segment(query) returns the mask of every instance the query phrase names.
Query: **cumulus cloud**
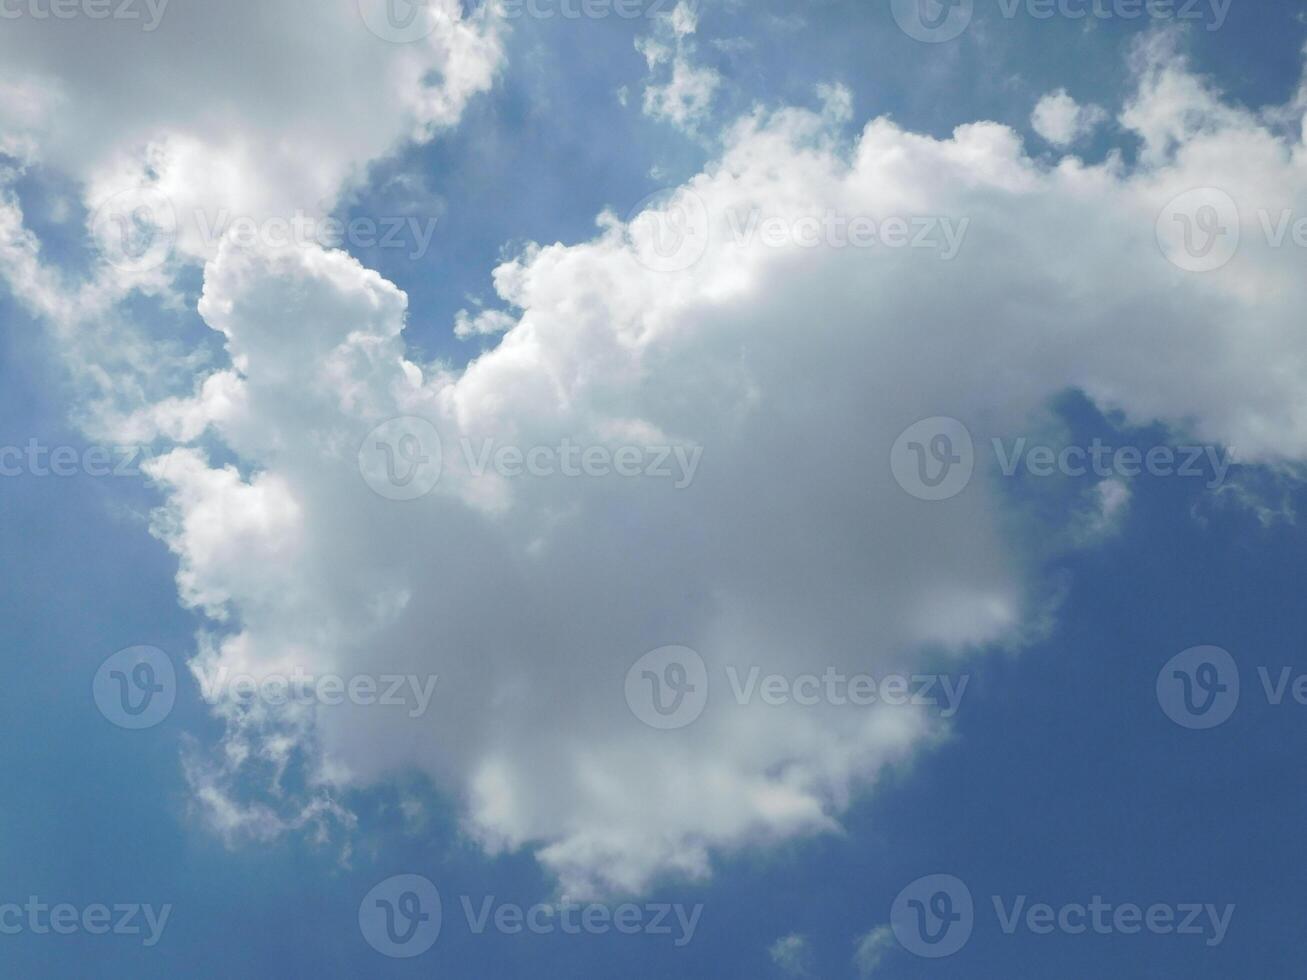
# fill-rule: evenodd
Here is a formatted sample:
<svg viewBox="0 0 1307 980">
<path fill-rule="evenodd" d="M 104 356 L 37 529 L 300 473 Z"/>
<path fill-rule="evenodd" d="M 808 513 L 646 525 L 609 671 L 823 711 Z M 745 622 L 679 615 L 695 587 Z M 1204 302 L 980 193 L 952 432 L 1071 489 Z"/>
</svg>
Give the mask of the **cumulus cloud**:
<svg viewBox="0 0 1307 980">
<path fill-rule="evenodd" d="M 1107 113 L 1097 105 L 1080 105 L 1063 88 L 1042 97 L 1036 105 L 1031 118 L 1032 127 L 1043 139 L 1057 147 L 1066 147 L 1090 135 L 1095 128 L 1107 119 Z"/>
<path fill-rule="evenodd" d="M 1278 463 L 1307 453 L 1301 257 L 1257 238 L 1257 210 L 1303 203 L 1303 138 L 1223 101 L 1171 51 L 1141 54 L 1138 87 L 1121 117 L 1147 148 L 1139 163 L 1036 160 L 1009 127 L 978 121 L 937 140 L 877 118 L 846 143 L 839 111 L 757 110 L 730 130 L 720 159 L 629 224 L 606 213 L 590 241 L 529 247 L 493 272 L 506 317 L 477 319 L 504 334 L 463 370 L 412 361 L 403 340 L 406 295 L 340 251 L 224 241 L 207 264 L 200 314 L 223 341 L 231 363 L 202 377 L 195 396 L 158 403 L 149 412 L 182 443 L 153 468 L 166 493 L 153 530 L 178 556 L 180 598 L 208 618 L 196 671 L 439 674 L 439 692 L 429 713 L 343 703 L 287 712 L 224 703 L 228 739 L 189 771 L 215 822 L 234 838 L 321 824 L 345 794 L 418 769 L 458 802 L 468 834 L 491 853 L 529 848 L 571 895 L 646 889 L 658 876 L 707 877 L 714 853 L 838 829 L 841 812 L 886 769 L 948 734 L 928 706 L 740 703 L 729 674 L 890 674 L 944 669 L 989 647 L 1019 644 L 1048 613 L 1031 533 L 1015 533 L 994 461 L 978 452 L 975 479 L 950 501 L 926 501 L 903 490 L 890 471 L 890 451 L 909 424 L 938 415 L 960 420 L 978 447 L 1026 431 L 1055 395 L 1074 387 L 1135 423 L 1162 421 L 1197 438 L 1239 447 L 1242 461 Z M 1200 186 L 1222 187 L 1239 205 L 1245 241 L 1224 267 L 1197 274 L 1168 261 L 1158 243 L 1158 218 L 1178 195 Z M 675 643 L 699 652 L 709 699 L 694 724 L 671 731 L 645 725 L 623 695 L 628 669 L 643 653 Z M 531 473 L 479 463 L 502 449 L 555 452 L 563 445 L 701 460 L 693 480 Z M 359 465 L 374 427 L 398 416 L 424 419 L 440 446 L 407 429 L 407 459 L 442 459 L 439 481 L 420 500 L 396 501 L 373 491 L 379 463 Z M 238 800 L 251 771 L 265 779 L 271 800 Z M 1107 489 L 1100 510 L 1118 512 L 1125 497 Z M 305 773 L 294 792 L 284 777 L 292 765 Z"/>
<path fill-rule="evenodd" d="M 101 389 L 104 401 L 87 418 L 116 418 L 131 402 L 158 395 L 172 378 L 193 373 L 185 355 L 168 355 L 115 307 L 132 292 L 157 298 L 165 307 L 179 307 L 173 276 L 180 267 L 212 259 L 225 230 L 242 221 L 257 227 L 292 219 L 321 223 L 365 177 L 368 165 L 413 140 L 424 140 L 455 123 L 473 95 L 490 87 L 502 59 L 499 22 L 490 14 L 462 18 L 458 0 L 436 0 L 415 6 L 414 39 L 401 43 L 386 37 L 385 0 L 208 3 L 203 0 L 170 0 L 149 20 L 74 18 L 53 22 L 28 16 L 6 19 L 0 42 L 0 152 L 12 160 L 0 177 L 0 252 L 5 280 L 28 305 L 57 324 L 61 344 L 85 384 Z M 26 231 L 20 201 L 9 185 L 25 170 L 48 173 L 76 188 L 84 208 L 85 236 L 98 251 L 84 275 L 57 270 L 43 263 L 39 243 Z M 132 437 L 150 438 L 148 419 Z"/>
<path fill-rule="evenodd" d="M 171 0 L 154 32 L 133 21 L 75 18 L 56 25 L 27 16 L 8 20 L 0 42 L 0 111 L 10 140 L 22 140 L 27 157 L 77 180 L 93 208 L 114 194 L 144 185 L 159 190 L 179 213 L 179 246 L 185 255 L 210 258 L 217 242 L 204 241 L 195 218 L 203 212 L 212 221 L 221 209 L 252 218 L 329 212 L 341 191 L 364 176 L 365 165 L 411 139 L 423 139 L 456 121 L 469 98 L 489 85 L 501 59 L 495 21 L 462 19 L 457 0 L 438 0 L 415 8 L 430 30 L 415 41 L 397 44 L 369 29 L 385 0 L 327 4 L 298 0 L 275 4 Z M 115 52 L 111 60 L 100 56 L 106 47 Z"/>
<path fill-rule="evenodd" d="M 693 37 L 697 30 L 697 14 L 690 4 L 681 1 L 672 12 L 659 18 L 658 28 L 653 36 L 637 38 L 636 47 L 645 57 L 652 76 L 665 77 L 661 82 L 650 81 L 645 88 L 643 106 L 646 115 L 668 121 L 680 127 L 692 130 L 705 118 L 721 82 L 721 76 L 716 70 L 695 64 L 693 60 L 696 50 Z"/>
</svg>

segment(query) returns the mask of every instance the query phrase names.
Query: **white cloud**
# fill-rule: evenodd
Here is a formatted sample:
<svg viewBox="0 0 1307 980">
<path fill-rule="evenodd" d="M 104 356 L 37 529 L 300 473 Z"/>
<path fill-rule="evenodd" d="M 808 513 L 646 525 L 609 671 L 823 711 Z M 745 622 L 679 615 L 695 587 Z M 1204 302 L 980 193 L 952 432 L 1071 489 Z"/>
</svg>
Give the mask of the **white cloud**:
<svg viewBox="0 0 1307 980">
<path fill-rule="evenodd" d="M 215 4 L 197 0 L 170 0 L 156 31 L 144 31 L 136 22 L 77 18 L 53 24 L 26 16 L 7 20 L 0 44 L 0 121 L 12 124 L 34 160 L 80 182 L 91 208 L 119 191 L 145 184 L 163 192 L 180 215 L 179 244 L 184 255 L 211 258 L 213 245 L 202 240 L 193 217 L 201 210 L 212 219 L 219 209 L 254 218 L 330 212 L 341 192 L 363 176 L 366 165 L 412 139 L 422 139 L 456 122 L 469 97 L 489 86 L 501 57 L 495 24 L 458 19 L 459 0 L 438 0 L 416 8 L 433 28 L 426 37 L 408 44 L 390 43 L 369 30 L 357 1 L 333 4 L 296 0 L 274 4 Z M 385 0 L 364 0 L 363 7 L 379 7 Z"/>
<path fill-rule="evenodd" d="M 592 241 L 532 247 L 494 271 L 494 285 L 516 324 L 463 371 L 407 360 L 404 293 L 342 253 L 225 243 L 207 264 L 200 312 L 227 345 L 231 366 L 207 374 L 197 396 L 154 404 L 144 414 L 185 441 L 204 428 L 237 465 L 212 463 L 199 446 L 181 446 L 155 468 L 167 494 L 154 530 L 178 556 L 181 598 L 213 619 L 196 666 L 265 675 L 295 663 L 319 672 L 439 673 L 441 694 L 423 717 L 347 704 L 286 716 L 222 706 L 230 731 L 214 762 L 190 762 L 192 781 L 227 834 L 261 836 L 318 821 L 345 792 L 417 768 L 458 801 L 468 833 L 490 851 L 530 848 L 569 894 L 643 890 L 659 875 L 708 876 L 713 853 L 836 829 L 849 801 L 884 769 L 947 734 L 926 709 L 736 705 L 723 671 L 889 673 L 945 666 L 990 645 L 1018 643 L 1046 615 L 1035 561 L 1008 523 L 997 478 L 984 459 L 967 491 L 943 504 L 911 498 L 889 475 L 889 447 L 910 422 L 943 414 L 965 420 L 978 445 L 1022 431 L 1053 396 L 1074 385 L 1133 422 L 1160 420 L 1238 449 L 1245 462 L 1273 462 L 1307 455 L 1301 256 L 1257 240 L 1255 209 L 1302 204 L 1307 156 L 1300 141 L 1223 102 L 1171 55 L 1155 50 L 1139 62 L 1140 88 L 1121 118 L 1147 141 L 1141 164 L 1039 163 L 1006 126 L 975 122 L 942 141 L 873 119 L 852 146 L 840 137 L 847 99 L 826 113 L 758 111 L 730 131 L 721 158 L 633 226 L 605 214 Z M 702 467 L 686 489 L 655 479 L 476 476 L 460 444 L 530 447 L 560 444 L 703 446 Z M 795 223 L 834 216 L 967 218 L 969 231 L 955 260 L 914 247 L 776 247 L 735 237 L 748 213 Z M 1157 215 L 1178 193 L 1205 184 L 1225 188 L 1246 210 L 1247 240 L 1226 268 L 1199 276 L 1169 265 L 1154 240 Z M 357 473 L 358 449 L 373 426 L 397 415 L 423 416 L 441 432 L 445 469 L 431 496 L 402 504 L 373 494 Z M 622 695 L 627 667 L 648 650 L 683 643 L 704 656 L 713 686 L 702 718 L 683 731 L 655 731 L 636 720 Z M 308 803 L 285 790 L 281 776 L 296 758 L 307 762 L 313 793 Z M 233 803 L 241 775 L 266 777 L 272 802 Z M 22 239 L 9 247 L 30 266 L 35 245 Z"/>
<path fill-rule="evenodd" d="M 802 978 L 811 976 L 812 962 L 812 954 L 807 938 L 798 934 L 791 934 L 777 940 L 767 951 L 773 962 L 781 971 L 790 976 Z"/>
<path fill-rule="evenodd" d="M 714 97 L 721 83 L 721 76 L 716 70 L 693 64 L 696 48 L 692 38 L 697 29 L 697 14 L 689 4 L 681 1 L 671 14 L 659 18 L 657 30 L 653 36 L 637 38 L 636 47 L 645 57 L 652 75 L 665 75 L 667 80 L 660 83 L 650 82 L 645 88 L 643 106 L 645 114 L 693 131 L 707 115 Z"/>
<path fill-rule="evenodd" d="M 456 122 L 471 96 L 490 87 L 502 59 L 497 21 L 459 19 L 459 0 L 438 0 L 413 7 L 430 33 L 410 43 L 396 44 L 375 35 L 360 11 L 378 12 L 387 0 L 247 4 L 170 0 L 153 32 L 137 21 L 80 17 L 53 22 L 28 16 L 6 19 L 0 45 L 0 151 L 17 159 L 12 169 L 0 173 L 0 272 L 16 295 L 55 324 L 60 344 L 82 385 L 98 388 L 100 401 L 84 414 L 87 423 L 110 429 L 143 400 L 178 393 L 175 380 L 193 374 L 195 365 L 184 352 L 168 352 L 115 306 L 132 291 L 178 308 L 172 277 L 180 265 L 212 259 L 219 237 L 204 230 L 230 226 L 236 219 L 323 218 L 365 178 L 368 165 L 413 140 L 424 140 Z M 85 277 L 72 276 L 45 263 L 9 183 L 23 170 L 48 170 L 79 188 L 91 240 L 103 249 Z M 114 253 L 130 225 L 148 248 L 139 263 Z M 140 417 L 132 438 L 151 438 L 151 421 Z"/>
<path fill-rule="evenodd" d="M 461 309 L 456 316 L 454 331 L 457 337 L 464 339 L 476 336 L 484 336 L 502 333 L 510 329 L 516 322 L 512 316 L 501 310 L 479 310 L 474 313 Z"/>
<path fill-rule="evenodd" d="M 1127 511 L 1131 496 L 1131 489 L 1127 482 L 1119 478 L 1108 478 L 1096 484 L 1092 492 L 1093 508 L 1084 519 L 1080 529 L 1086 540 L 1111 535 L 1119 529 Z"/>
<path fill-rule="evenodd" d="M 890 926 L 882 925 L 874 928 L 858 940 L 854 958 L 854 964 L 861 978 L 871 978 L 878 971 L 885 956 L 897 944 Z"/>
<path fill-rule="evenodd" d="M 1045 140 L 1058 147 L 1066 147 L 1090 135 L 1095 128 L 1107 119 L 1107 113 L 1096 105 L 1081 106 L 1063 88 L 1042 97 L 1034 109 L 1031 120 L 1032 127 Z"/>
</svg>

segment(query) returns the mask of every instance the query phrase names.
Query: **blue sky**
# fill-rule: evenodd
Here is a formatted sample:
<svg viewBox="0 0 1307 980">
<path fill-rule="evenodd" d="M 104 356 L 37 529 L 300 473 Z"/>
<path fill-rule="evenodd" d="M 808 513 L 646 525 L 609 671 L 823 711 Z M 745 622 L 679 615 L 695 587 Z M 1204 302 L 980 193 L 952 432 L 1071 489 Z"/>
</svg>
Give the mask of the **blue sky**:
<svg viewBox="0 0 1307 980">
<path fill-rule="evenodd" d="M 840 258 L 775 267 L 739 288 L 670 276 L 629 300 L 641 329 L 721 330 L 698 346 L 658 345 L 634 367 L 594 338 L 628 311 L 606 275 L 596 218 L 605 208 L 624 220 L 647 194 L 732 170 L 730 124 L 756 107 L 823 111 L 818 85 L 844 85 L 851 108 L 793 139 L 847 162 L 867 122 L 888 115 L 902 131 L 947 142 L 956 126 L 987 119 L 1013 128 L 1037 168 L 1073 152 L 1091 166 L 1118 150 L 1130 170 L 1146 141 L 1116 118 L 1141 83 L 1129 66 L 1146 31 L 1132 24 L 1010 18 L 984 0 L 963 37 L 937 46 L 906 38 L 883 3 L 704 3 L 686 57 L 720 79 L 710 106 L 685 123 L 643 112 L 641 92 L 658 81 L 635 42 L 665 29 L 651 20 L 514 21 L 494 75 L 431 140 L 408 141 L 408 116 L 354 154 L 302 172 L 339 218 L 436 218 L 423 254 L 347 243 L 350 255 L 407 294 L 406 357 L 435 378 L 509 342 L 544 349 L 530 373 L 497 373 L 459 393 L 463 421 L 479 412 L 521 439 L 579 432 L 581 412 L 702 442 L 702 476 L 680 496 L 663 487 L 523 490 L 504 511 L 466 490 L 451 515 L 416 518 L 407 504 L 367 495 L 351 455 L 368 424 L 347 431 L 350 459 L 316 458 L 322 403 L 298 399 L 323 334 L 342 344 L 358 319 L 390 317 L 392 294 L 350 266 L 242 265 L 184 241 L 157 280 L 149 270 L 72 327 L 23 291 L 19 249 L 0 252 L 0 447 L 192 446 L 263 494 L 249 518 L 228 503 L 233 556 L 204 536 L 206 485 L 134 474 L 0 477 L 8 680 L 0 697 L 0 961 L 9 976 L 863 977 L 1291 977 L 1303 974 L 1291 937 L 1305 910 L 1294 869 L 1307 860 L 1295 772 L 1307 706 L 1269 703 L 1257 671 L 1303 670 L 1301 459 L 1291 350 L 1265 295 L 1207 294 L 1160 263 L 1145 285 L 1113 276 L 1110 260 L 1037 285 L 1009 306 L 995 298 L 1057 266 L 1081 262 L 1071 191 L 1020 209 L 991 188 L 966 201 L 950 191 L 949 163 L 919 157 L 899 207 L 967 212 L 980 258 L 928 273 L 897 265 L 905 290 Z M 802 653 L 757 661 L 820 673 L 828 664 L 967 677 L 957 715 L 888 749 L 853 741 L 847 705 L 822 722 L 843 741 L 777 721 L 775 748 L 756 730 L 710 716 L 622 760 L 632 722 L 617 691 L 636 656 L 665 644 L 729 645 L 732 628 L 742 643 L 801 637 Z M 438 729 L 355 711 L 307 725 L 225 713 L 207 701 L 186 663 L 236 634 L 272 668 L 316 619 L 340 643 L 311 664 L 320 671 L 440 673 Z M 58 134 L 55 118 L 26 159 L 8 143 L 3 188 L 67 293 L 104 271 L 87 225 L 112 153 Z M 1305 6 L 1233 2 L 1220 30 L 1187 29 L 1174 42 L 1228 106 L 1280 106 L 1300 133 Z M 1240 460 L 1217 489 L 1170 474 L 1004 478 L 987 447 L 1021 437 L 1055 446 L 1240 446 Z M 593 903 L 699 910 L 692 937 L 600 930 L 574 935 L 473 931 L 461 900 L 533 906 L 598 881 Z M 995 905 L 1037 902 L 1235 906 L 1219 944 L 1200 935 L 1004 933 Z M 976 900 L 970 940 L 948 959 L 922 958 L 888 932 L 873 963 L 855 952 L 914 880 L 955 875 Z M 927 501 L 893 484 L 885 454 L 908 420 L 957 415 L 974 435 L 979 476 L 952 502 Z M 98 711 L 91 683 L 108 656 L 139 644 L 163 649 L 177 668 L 176 705 L 158 726 L 128 731 Z M 1172 656 L 1204 644 L 1230 651 L 1243 688 L 1234 716 L 1209 731 L 1177 725 L 1158 704 L 1157 677 Z M 366 895 L 395 875 L 423 875 L 440 890 L 444 923 L 433 946 L 410 959 L 382 955 L 359 914 Z M 728 820 L 731 778 L 755 764 L 769 777 L 795 764 L 823 773 L 844 750 L 866 760 L 812 792 L 829 824 Z M 5 932 L 3 905 L 168 905 L 161 935 Z M 250 384 L 249 416 L 212 415 L 198 434 L 143 428 L 136 414 L 228 367 L 229 351 Z M 598 760 L 614 745 L 603 798 L 676 799 L 667 831 L 570 797 L 563 754 Z M 1031 127 L 1034 104 L 1058 88 L 1105 118 L 1073 146 L 1054 146 Z M 480 305 L 539 318 L 508 336 L 454 337 L 455 315 Z M 367 109 L 299 105 L 285 97 L 306 131 L 364 132 Z M 1071 309 L 1157 327 L 1083 339 L 1048 316 Z M 369 635 L 361 592 L 414 594 L 413 612 Z M 515 758 L 505 795 L 522 814 L 479 803 L 484 759 Z M 264 154 L 240 178 L 287 209 L 295 187 Z M 1232 268 L 1259 289 L 1296 257 L 1245 250 Z M 505 708 L 515 670 L 534 684 L 538 669 L 560 679 L 517 709 Z M 327 387 L 382 399 L 355 362 Z M 512 260 L 531 287 L 495 295 L 495 267 Z M 165 18 L 149 43 L 184 50 L 184 20 Z M 549 537 L 573 506 L 601 534 Z M 275 779 L 261 753 L 283 737 L 295 745 Z M 703 765 L 678 779 L 655 762 L 683 751 Z M 622 717 L 567 701 L 575 676 L 599 678 L 579 691 Z M 218 107 L 245 127 L 261 110 L 235 96 Z M 955 615 L 920 597 L 938 582 L 953 588 Z M 374 418 L 438 412 L 416 395 Z M 735 369 L 753 371 L 756 400 L 735 402 Z M 569 392 L 567 413 L 536 391 L 539 377 Z M 883 314 L 890 322 L 844 348 L 840 337 Z M 649 865 L 603 851 L 610 829 Z M 720 307 L 658 305 L 681 288 Z M 434 414 L 452 473 L 453 422 Z M 141 109 L 140 133 L 181 125 Z M 894 618 L 920 598 L 931 626 Z M 62 78 L 58 38 L 49 63 L 20 65 Z M 1 100 L 0 137 L 24 120 Z M 574 845 L 586 858 L 551 858 L 548 845 Z M 256 147 L 277 122 L 240 129 Z M 775 163 L 821 183 L 793 154 Z M 392 338 L 367 327 L 380 363 Z M 939 386 L 918 392 L 927 365 L 938 365 Z M 570 375 L 616 379 L 597 393 Z M 1219 334 L 1203 311 L 1246 330 Z M 560 250 L 519 259 L 531 241 Z M 326 818 L 293 819 L 329 799 Z M 890 403 L 883 426 L 861 414 Z"/>
</svg>

